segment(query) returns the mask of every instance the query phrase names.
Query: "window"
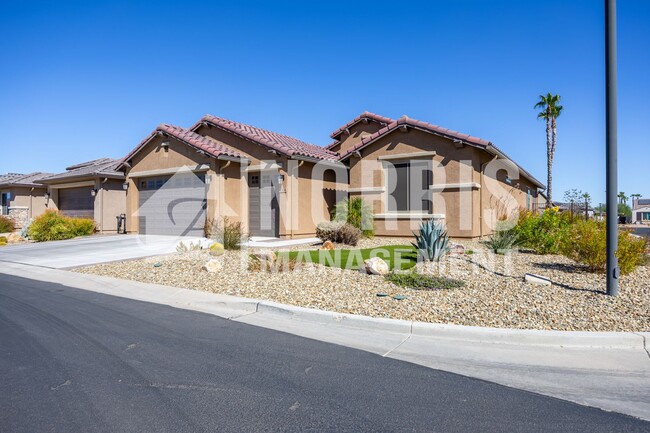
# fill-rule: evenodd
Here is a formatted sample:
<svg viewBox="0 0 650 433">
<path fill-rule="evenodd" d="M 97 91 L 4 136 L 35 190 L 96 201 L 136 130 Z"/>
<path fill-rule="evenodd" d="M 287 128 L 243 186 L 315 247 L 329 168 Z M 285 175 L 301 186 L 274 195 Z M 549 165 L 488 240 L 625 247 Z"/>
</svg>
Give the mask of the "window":
<svg viewBox="0 0 650 433">
<path fill-rule="evenodd" d="M 409 212 L 414 211 L 427 212 L 431 212 L 431 201 L 429 192 L 429 188 L 432 182 L 432 172 L 428 161 L 412 162 L 389 164 L 386 170 L 386 174 L 388 198 L 387 209 L 390 212 Z"/>
</svg>

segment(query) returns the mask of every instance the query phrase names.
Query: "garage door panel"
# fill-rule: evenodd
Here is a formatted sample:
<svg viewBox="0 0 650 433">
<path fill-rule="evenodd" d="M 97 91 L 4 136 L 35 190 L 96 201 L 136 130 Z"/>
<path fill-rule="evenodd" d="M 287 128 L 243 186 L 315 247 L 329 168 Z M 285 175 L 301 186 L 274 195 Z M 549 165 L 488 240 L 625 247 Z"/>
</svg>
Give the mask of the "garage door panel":
<svg viewBox="0 0 650 433">
<path fill-rule="evenodd" d="M 58 207 L 60 212 L 66 216 L 86 218 L 94 219 L 94 205 L 95 197 L 91 196 L 91 187 L 82 187 L 80 188 L 64 188 L 58 190 Z"/>
<path fill-rule="evenodd" d="M 174 235 L 203 236 L 204 226 L 207 208 L 206 189 L 203 176 L 198 176 L 193 175 L 176 175 L 172 177 L 143 179 L 139 183 L 139 220 L 140 234 Z"/>
</svg>

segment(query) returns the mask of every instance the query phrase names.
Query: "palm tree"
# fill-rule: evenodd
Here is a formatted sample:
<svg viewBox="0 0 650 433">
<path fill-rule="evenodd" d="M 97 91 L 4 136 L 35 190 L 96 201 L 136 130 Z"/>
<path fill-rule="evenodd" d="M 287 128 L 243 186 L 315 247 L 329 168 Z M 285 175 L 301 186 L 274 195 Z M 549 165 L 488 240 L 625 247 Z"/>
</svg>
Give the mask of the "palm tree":
<svg viewBox="0 0 650 433">
<path fill-rule="evenodd" d="M 628 199 L 628 198 L 625 193 L 626 192 L 619 192 L 618 196 L 620 205 L 621 204 L 626 204 Z"/>
<path fill-rule="evenodd" d="M 538 113 L 538 118 L 546 121 L 547 162 L 547 202 L 546 207 L 549 208 L 552 206 L 552 168 L 557 138 L 557 125 L 556 120 L 563 110 L 563 106 L 559 105 L 560 99 L 560 95 L 553 95 L 547 92 L 547 95 L 540 95 L 539 100 L 533 108 L 543 110 Z"/>
<path fill-rule="evenodd" d="M 643 195 L 639 194 L 631 194 L 630 196 L 632 199 L 632 203 L 634 207 L 635 199 L 638 199 Z"/>
</svg>

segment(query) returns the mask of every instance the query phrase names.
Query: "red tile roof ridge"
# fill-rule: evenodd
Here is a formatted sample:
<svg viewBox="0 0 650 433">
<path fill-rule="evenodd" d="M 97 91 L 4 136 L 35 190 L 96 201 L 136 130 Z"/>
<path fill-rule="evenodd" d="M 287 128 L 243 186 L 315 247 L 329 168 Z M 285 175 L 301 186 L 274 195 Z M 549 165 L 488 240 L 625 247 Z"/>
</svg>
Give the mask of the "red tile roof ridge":
<svg viewBox="0 0 650 433">
<path fill-rule="evenodd" d="M 365 118 L 366 119 L 372 120 L 382 124 L 387 125 L 395 121 L 393 119 L 367 111 L 364 111 L 358 116 L 344 125 L 340 127 L 330 134 L 330 138 L 334 139 L 348 128 L 349 128 Z M 331 143 L 328 147 L 333 147 L 336 143 Z"/>
</svg>

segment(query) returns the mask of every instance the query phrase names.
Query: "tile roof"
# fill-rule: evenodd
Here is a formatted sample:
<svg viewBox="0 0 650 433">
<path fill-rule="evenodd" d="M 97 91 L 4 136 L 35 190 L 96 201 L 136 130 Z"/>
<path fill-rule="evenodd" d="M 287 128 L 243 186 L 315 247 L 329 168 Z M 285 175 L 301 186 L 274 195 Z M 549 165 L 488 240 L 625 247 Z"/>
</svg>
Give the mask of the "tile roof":
<svg viewBox="0 0 650 433">
<path fill-rule="evenodd" d="M 124 178 L 124 173 L 117 171 L 117 167 L 121 160 L 108 158 L 102 158 L 77 164 L 67 167 L 65 172 L 55 174 L 43 177 L 37 181 L 45 184 L 63 180 L 61 181 L 80 178 L 106 177 L 117 178 Z"/>
<path fill-rule="evenodd" d="M 319 146 L 304 142 L 292 137 L 263 129 L 210 115 L 206 115 L 190 129 L 194 131 L 202 124 L 208 124 L 220 128 L 238 136 L 289 156 L 303 156 L 317 159 L 334 161 L 338 160 L 338 154 Z"/>
<path fill-rule="evenodd" d="M 34 182 L 36 182 L 45 177 L 51 175 L 51 173 L 34 172 L 29 174 L 25 174 L 9 173 L 4 175 L 0 175 L 0 186 L 15 186 L 38 187 L 43 186 Z"/>
<path fill-rule="evenodd" d="M 395 121 L 393 119 L 369 112 L 365 111 L 351 121 L 344 125 L 340 127 L 329 135 L 331 138 L 336 140 L 339 135 L 347 129 L 351 127 L 361 121 L 365 119 L 374 121 L 384 125 L 387 125 Z M 339 140 L 329 145 L 328 148 L 334 146 Z"/>
<path fill-rule="evenodd" d="M 362 138 L 360 142 L 341 155 L 341 160 L 346 159 L 355 152 L 365 147 L 379 138 L 404 126 L 419 129 L 454 140 L 457 140 L 483 149 L 491 154 L 498 155 L 505 159 L 512 161 L 506 154 L 489 141 L 476 137 L 426 122 L 413 119 L 405 116 L 393 121 L 378 131 Z M 544 188 L 545 186 L 519 165 L 515 163 L 524 175 L 539 187 Z"/>
<path fill-rule="evenodd" d="M 641 207 L 645 207 L 650 205 L 650 199 L 639 199 L 634 202 L 634 209 L 640 208 Z"/>
<path fill-rule="evenodd" d="M 221 144 L 216 141 L 198 134 L 185 128 L 163 123 L 156 127 L 156 129 L 136 146 L 127 156 L 123 158 L 121 162 L 118 166 L 118 169 L 121 168 L 123 162 L 129 160 L 137 153 L 152 139 L 158 135 L 165 135 L 170 136 L 184 143 L 215 157 L 226 156 L 237 158 L 245 158 L 242 154 Z"/>
</svg>

